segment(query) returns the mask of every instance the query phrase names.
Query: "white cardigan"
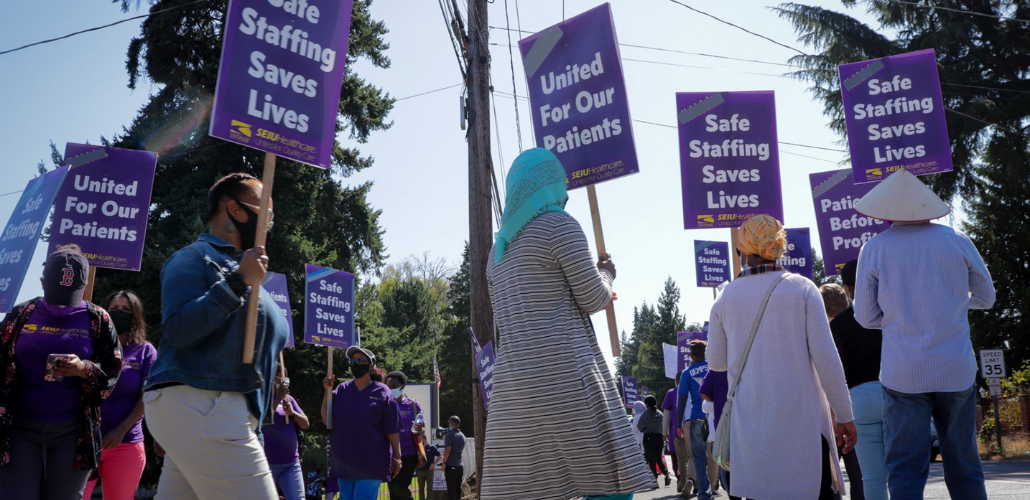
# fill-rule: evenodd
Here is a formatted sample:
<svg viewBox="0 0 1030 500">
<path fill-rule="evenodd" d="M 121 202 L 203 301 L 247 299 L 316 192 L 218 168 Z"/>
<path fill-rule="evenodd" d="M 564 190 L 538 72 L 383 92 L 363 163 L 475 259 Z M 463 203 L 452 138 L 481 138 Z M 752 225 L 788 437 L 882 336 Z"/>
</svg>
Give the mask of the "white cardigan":
<svg viewBox="0 0 1030 500">
<path fill-rule="evenodd" d="M 822 299 L 814 283 L 800 275 L 790 274 L 777 287 L 770 299 L 737 388 L 731 418 L 732 495 L 765 500 L 793 500 L 816 499 L 820 488 L 822 468 L 820 434 L 827 440 L 838 484 L 842 484 L 829 408 L 833 408 L 839 423 L 854 421 L 850 398 L 839 356 L 833 342 Z M 780 273 L 772 272 L 735 279 L 728 285 L 713 305 L 706 356 L 711 370 L 728 371 L 730 387 L 739 367 L 750 332 L 764 296 Z"/>
</svg>

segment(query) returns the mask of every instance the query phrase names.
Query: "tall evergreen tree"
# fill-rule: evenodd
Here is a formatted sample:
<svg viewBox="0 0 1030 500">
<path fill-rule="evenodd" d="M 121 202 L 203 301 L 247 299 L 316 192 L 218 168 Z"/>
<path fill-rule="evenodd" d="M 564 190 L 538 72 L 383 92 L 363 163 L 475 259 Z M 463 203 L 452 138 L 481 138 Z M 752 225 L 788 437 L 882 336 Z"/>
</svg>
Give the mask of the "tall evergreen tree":
<svg viewBox="0 0 1030 500">
<path fill-rule="evenodd" d="M 791 62 L 800 68 L 794 75 L 813 84 L 810 89 L 823 103 L 831 128 L 842 136 L 846 134 L 837 65 L 930 48 L 936 51 L 955 172 L 921 178 L 947 201 L 959 196 L 969 219 L 963 227 L 977 245 L 994 277 L 999 297 L 993 310 L 971 312 L 974 349 L 1009 345 L 1009 362 L 1017 364 L 1030 357 L 1030 341 L 1025 334 L 1030 307 L 1030 230 L 1030 204 L 1027 197 L 1030 186 L 1030 145 L 1026 139 L 1030 130 L 1030 48 L 1030 23 L 1007 20 L 1003 17 L 1030 18 L 1030 2 L 1023 0 L 950 0 L 943 9 L 935 2 L 887 2 L 876 0 L 842 0 L 843 5 L 851 10 L 861 4 L 875 19 L 879 29 L 869 26 L 843 12 L 795 3 L 781 4 L 775 11 L 792 23 L 801 40 L 818 53 L 793 57 Z"/>
<path fill-rule="evenodd" d="M 470 324 L 470 298 L 471 288 L 470 277 L 469 248 L 467 242 L 463 252 L 461 265 L 449 279 L 448 298 L 448 314 L 449 318 L 438 357 L 442 381 L 442 387 L 440 391 L 440 425 L 446 427 L 446 419 L 456 414 L 461 419 L 463 432 L 472 436 L 478 430 L 474 428 L 472 383 L 475 376 L 472 358 L 471 338 L 467 331 Z"/>
</svg>

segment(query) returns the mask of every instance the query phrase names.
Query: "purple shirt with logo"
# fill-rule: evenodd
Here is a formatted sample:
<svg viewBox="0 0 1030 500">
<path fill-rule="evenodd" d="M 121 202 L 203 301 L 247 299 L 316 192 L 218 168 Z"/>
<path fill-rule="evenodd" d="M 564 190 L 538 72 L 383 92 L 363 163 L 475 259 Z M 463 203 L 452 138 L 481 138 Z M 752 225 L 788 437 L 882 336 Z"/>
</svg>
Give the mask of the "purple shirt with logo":
<svg viewBox="0 0 1030 500">
<path fill-rule="evenodd" d="M 264 450 L 269 464 L 276 465 L 283 465 L 295 463 L 299 460 L 298 435 L 293 417 L 288 419 L 283 404 L 291 405 L 295 413 L 303 413 L 299 405 L 292 396 L 287 395 L 284 401 L 277 406 L 272 413 L 272 423 L 263 425 L 261 429 L 264 441 Z"/>
<path fill-rule="evenodd" d="M 17 339 L 15 354 L 18 376 L 18 418 L 43 422 L 57 422 L 79 418 L 82 378 L 69 376 L 60 381 L 44 381 L 48 355 L 53 354 L 74 354 L 83 360 L 89 360 L 92 354 L 92 342 L 90 336 L 90 320 L 85 301 L 79 306 L 63 308 L 48 304 L 43 298 L 34 310 L 23 327 Z"/>
<path fill-rule="evenodd" d="M 415 436 L 411 431 L 416 415 L 423 410 L 418 402 L 405 396 L 404 399 L 397 402 L 400 419 L 400 433 L 401 455 L 405 456 L 416 455 L 417 449 L 414 441 Z"/>
<path fill-rule="evenodd" d="M 153 345 L 148 342 L 144 342 L 140 344 L 122 344 L 123 360 L 121 373 L 115 388 L 107 399 L 101 404 L 101 433 L 105 434 L 120 425 L 129 415 L 139 400 L 142 392 L 143 382 L 149 374 L 152 365 L 157 356 L 157 352 Z M 138 443 L 144 440 L 142 429 L 142 416 L 124 436 L 122 443 Z"/>
<path fill-rule="evenodd" d="M 373 381 L 360 392 L 352 379 L 338 385 L 333 392 L 332 466 L 335 473 L 340 479 L 389 481 L 392 457 L 392 447 L 387 437 L 388 434 L 399 433 L 401 425 L 398 406 L 387 385 Z"/>
</svg>

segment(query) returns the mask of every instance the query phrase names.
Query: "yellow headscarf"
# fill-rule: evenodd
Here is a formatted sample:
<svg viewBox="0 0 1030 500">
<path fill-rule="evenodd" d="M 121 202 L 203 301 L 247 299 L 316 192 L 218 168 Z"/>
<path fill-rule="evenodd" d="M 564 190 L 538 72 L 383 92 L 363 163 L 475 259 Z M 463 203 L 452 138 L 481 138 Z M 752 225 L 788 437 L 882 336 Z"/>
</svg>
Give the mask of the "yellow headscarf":
<svg viewBox="0 0 1030 500">
<path fill-rule="evenodd" d="M 779 258 L 786 251 L 786 234 L 780 221 L 768 215 L 758 215 L 747 220 L 738 230 L 738 240 L 737 249 L 747 255 L 757 255 L 763 259 L 773 261 Z"/>
</svg>

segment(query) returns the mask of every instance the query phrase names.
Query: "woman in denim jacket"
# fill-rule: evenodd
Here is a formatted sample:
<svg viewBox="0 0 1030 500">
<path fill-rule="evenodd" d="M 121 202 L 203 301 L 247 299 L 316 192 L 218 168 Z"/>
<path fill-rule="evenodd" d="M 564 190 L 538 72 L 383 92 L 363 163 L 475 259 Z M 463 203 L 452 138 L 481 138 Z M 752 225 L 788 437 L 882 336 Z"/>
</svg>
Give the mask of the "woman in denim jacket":
<svg viewBox="0 0 1030 500">
<path fill-rule="evenodd" d="M 233 173 L 217 181 L 208 193 L 210 232 L 201 234 L 197 241 L 173 254 L 164 264 L 161 272 L 163 329 L 158 355 L 145 386 L 144 402 L 148 428 L 166 452 L 156 499 L 181 497 L 259 499 L 275 498 L 275 488 L 259 437 L 259 425 L 268 410 L 277 359 L 289 336 L 289 326 L 269 293 L 261 289 L 253 364 L 242 363 L 249 287 L 260 286 L 269 262 L 263 247 L 254 247 L 262 184 L 249 174 Z"/>
</svg>

